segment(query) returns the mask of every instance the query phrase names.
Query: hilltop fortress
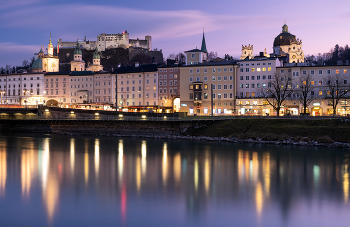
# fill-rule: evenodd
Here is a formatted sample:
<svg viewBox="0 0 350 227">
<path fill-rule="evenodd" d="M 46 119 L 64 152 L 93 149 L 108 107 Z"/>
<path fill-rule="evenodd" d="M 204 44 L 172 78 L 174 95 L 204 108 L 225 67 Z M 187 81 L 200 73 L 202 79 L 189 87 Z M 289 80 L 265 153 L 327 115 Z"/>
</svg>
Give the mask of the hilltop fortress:
<svg viewBox="0 0 350 227">
<path fill-rule="evenodd" d="M 79 46 L 87 50 L 94 50 L 97 48 L 98 52 L 105 51 L 106 49 L 121 48 L 126 49 L 130 47 L 135 48 L 140 48 L 148 50 L 152 50 L 152 36 L 145 36 L 145 40 L 140 40 L 139 38 L 135 39 L 129 39 L 129 33 L 126 31 L 124 31 L 120 34 L 110 34 L 102 33 L 97 36 L 97 41 L 92 41 L 86 40 L 86 35 L 84 40 L 78 40 Z M 74 41 L 63 41 L 60 38 L 58 41 L 59 48 L 75 48 L 77 43 Z"/>
</svg>

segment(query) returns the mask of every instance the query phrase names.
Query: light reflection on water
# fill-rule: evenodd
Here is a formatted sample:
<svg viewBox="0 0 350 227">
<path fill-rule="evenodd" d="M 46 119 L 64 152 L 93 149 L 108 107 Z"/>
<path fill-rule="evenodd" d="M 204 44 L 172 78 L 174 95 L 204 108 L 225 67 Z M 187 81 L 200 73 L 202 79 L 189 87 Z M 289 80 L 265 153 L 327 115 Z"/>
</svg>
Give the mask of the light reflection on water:
<svg viewBox="0 0 350 227">
<path fill-rule="evenodd" d="M 349 202 L 349 151 L 298 147 L 277 147 L 272 146 L 162 140 L 48 136 L 22 137 L 18 135 L 0 137 L 0 224 L 43 226 L 81 225 L 88 226 L 105 225 L 140 226 L 237 226 L 327 226 L 332 223 L 338 226 L 346 226 L 347 215 L 350 211 Z"/>
</svg>

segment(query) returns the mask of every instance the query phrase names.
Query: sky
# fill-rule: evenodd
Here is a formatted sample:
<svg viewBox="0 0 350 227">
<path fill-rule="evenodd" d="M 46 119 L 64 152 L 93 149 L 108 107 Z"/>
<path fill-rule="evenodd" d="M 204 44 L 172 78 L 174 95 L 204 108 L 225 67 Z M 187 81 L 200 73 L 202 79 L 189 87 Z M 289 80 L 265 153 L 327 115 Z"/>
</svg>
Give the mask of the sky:
<svg viewBox="0 0 350 227">
<path fill-rule="evenodd" d="M 272 53 L 272 47 L 274 39 L 281 31 L 285 20 L 289 28 L 289 32 L 302 40 L 304 55 L 316 55 L 320 53 L 328 52 L 337 44 L 341 46 L 350 45 L 350 0 L 296 0 L 292 1 L 270 0 L 265 1 L 249 0 L 242 1 L 228 0 L 179 0 L 175 1 L 157 0 L 142 1 L 138 0 L 121 1 L 117 0 L 61 0 L 57 1 L 49 0 L 0 0 L 0 67 L 22 65 L 23 60 L 28 60 L 40 50 L 41 45 L 47 46 L 51 32 L 53 44 L 57 46 L 57 40 L 74 41 L 78 38 L 82 40 L 86 34 L 87 40 L 95 41 L 99 33 L 115 34 L 127 30 L 132 39 L 138 38 L 143 39 L 147 35 L 152 35 L 152 47 L 162 50 L 165 59 L 169 54 L 183 52 L 201 46 L 203 27 L 208 51 L 217 52 L 218 57 L 222 57 L 226 54 L 236 57 L 240 57 L 242 45 L 254 44 L 254 54 L 257 55 L 266 48 L 268 53 Z"/>
</svg>

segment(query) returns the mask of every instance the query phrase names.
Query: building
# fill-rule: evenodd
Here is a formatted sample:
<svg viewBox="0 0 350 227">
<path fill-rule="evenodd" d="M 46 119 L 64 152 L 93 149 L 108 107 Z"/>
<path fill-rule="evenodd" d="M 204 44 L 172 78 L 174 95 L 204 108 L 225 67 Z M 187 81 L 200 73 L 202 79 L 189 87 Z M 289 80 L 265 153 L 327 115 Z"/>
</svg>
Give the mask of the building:
<svg viewBox="0 0 350 227">
<path fill-rule="evenodd" d="M 107 49 L 116 48 L 123 48 L 125 49 L 130 47 L 141 48 L 149 50 L 153 49 L 152 48 L 152 40 L 151 36 L 145 36 L 145 40 L 140 40 L 139 38 L 135 39 L 129 39 L 129 33 L 126 31 L 124 31 L 120 34 L 110 34 L 102 33 L 97 36 L 97 41 L 87 41 L 85 36 L 84 40 L 78 40 L 79 46 L 83 46 L 81 47 L 88 50 L 93 50 L 97 48 L 99 52 L 104 51 Z M 63 41 L 59 38 L 58 43 L 59 48 L 72 48 L 76 46 L 75 42 L 69 42 Z"/>
<path fill-rule="evenodd" d="M 201 48 L 200 50 L 196 48 L 188 51 L 185 51 L 186 57 L 186 64 L 188 65 L 202 63 L 207 61 L 208 59 L 208 54 L 205 41 L 204 30 L 203 32 L 202 43 Z"/>
<path fill-rule="evenodd" d="M 349 103 L 350 97 L 347 93 L 350 88 L 350 72 L 349 74 L 350 66 L 348 65 L 326 66 L 299 66 L 295 64 L 295 65 L 287 67 L 277 67 L 277 73 L 282 75 L 285 74 L 294 81 L 294 89 L 290 99 L 286 101 L 285 110 L 286 113 L 295 114 L 304 113 L 300 87 L 301 83 L 306 84 L 306 77 L 310 75 L 310 91 L 307 98 L 308 100 L 306 112 L 313 116 L 329 115 L 332 114 L 349 116 L 350 112 L 350 107 Z M 340 97 L 335 113 L 333 112 L 332 99 L 332 93 L 336 96 L 344 95 L 341 99 Z M 336 83 L 335 87 L 330 86 L 329 83 Z"/>
<path fill-rule="evenodd" d="M 51 35 L 50 33 L 50 38 L 47 50 L 47 54 L 45 54 L 41 48 L 38 54 L 38 58 L 34 61 L 31 68 L 32 70 L 32 72 L 58 72 L 59 70 L 59 60 L 58 56 L 54 56 L 54 47 L 51 41 Z"/>
<path fill-rule="evenodd" d="M 48 72 L 50 73 L 45 73 L 44 77 L 45 79 L 45 91 L 44 91 L 46 103 L 47 105 L 52 106 L 68 107 L 70 104 L 70 91 L 69 86 L 70 88 L 69 73 L 71 72 Z"/>
<path fill-rule="evenodd" d="M 265 58 L 264 56 L 261 58 L 257 57 L 253 59 L 246 58 L 246 60 L 237 61 L 239 68 L 237 74 L 236 102 L 237 108 L 237 112 L 235 113 L 242 114 L 267 115 L 274 113 L 272 107 L 267 105 L 261 97 L 261 90 L 267 87 L 273 76 L 276 72 L 276 67 L 280 67 L 284 64 L 277 58 Z"/>
<path fill-rule="evenodd" d="M 74 51 L 74 60 L 70 62 L 71 66 L 71 71 L 85 71 L 85 62 L 82 58 L 82 52 L 79 45 L 78 40 L 76 43 L 76 49 Z"/>
<path fill-rule="evenodd" d="M 121 67 L 115 70 L 117 81 L 116 80 L 117 101 L 118 109 L 125 111 L 140 112 L 157 111 L 158 107 L 158 71 L 157 69 L 159 65 L 152 64 L 148 65 L 142 65 L 140 66 L 136 64 L 135 66 L 129 66 Z"/>
<path fill-rule="evenodd" d="M 100 56 L 96 47 L 93 57 L 92 65 L 89 65 L 86 70 L 88 71 L 92 71 L 96 72 L 101 71 L 103 70 L 103 66 L 100 63 Z"/>
<path fill-rule="evenodd" d="M 180 81 L 180 112 L 185 112 L 191 115 L 195 114 L 208 115 L 212 113 L 215 114 L 231 114 L 235 112 L 235 98 L 234 94 L 236 93 L 236 72 L 238 66 L 235 61 L 222 61 L 218 62 L 208 62 L 200 64 L 192 64 L 180 67 L 181 80 Z"/>
<path fill-rule="evenodd" d="M 159 108 L 164 109 L 165 112 L 172 112 L 170 111 L 179 112 L 180 110 L 180 70 L 179 65 L 173 64 L 175 65 L 168 65 L 160 66 L 158 69 L 158 82 L 159 80 L 158 86 Z"/>
<path fill-rule="evenodd" d="M 285 23 L 282 28 L 282 32 L 274 39 L 273 46 L 273 54 L 278 57 L 281 56 L 287 56 L 287 62 L 290 63 L 303 63 L 304 61 L 304 54 L 302 50 L 302 41 L 294 35 L 290 33 L 289 34 L 288 27 Z"/>
<path fill-rule="evenodd" d="M 8 75 L 4 74 L 0 74 L 0 88 L 1 104 L 27 105 L 36 105 L 45 103 L 44 84 L 44 73 L 32 73 L 30 74 L 10 74 Z"/>
</svg>

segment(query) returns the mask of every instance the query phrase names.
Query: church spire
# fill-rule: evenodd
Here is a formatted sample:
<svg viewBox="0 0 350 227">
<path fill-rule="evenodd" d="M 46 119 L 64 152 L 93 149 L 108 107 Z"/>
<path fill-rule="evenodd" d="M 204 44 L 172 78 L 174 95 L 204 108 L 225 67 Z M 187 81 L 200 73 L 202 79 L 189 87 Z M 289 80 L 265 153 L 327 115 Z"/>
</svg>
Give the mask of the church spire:
<svg viewBox="0 0 350 227">
<path fill-rule="evenodd" d="M 204 31 L 204 27 L 203 29 L 203 36 L 202 40 L 201 51 L 206 52 L 207 52 L 206 44 L 205 40 Z"/>
</svg>

